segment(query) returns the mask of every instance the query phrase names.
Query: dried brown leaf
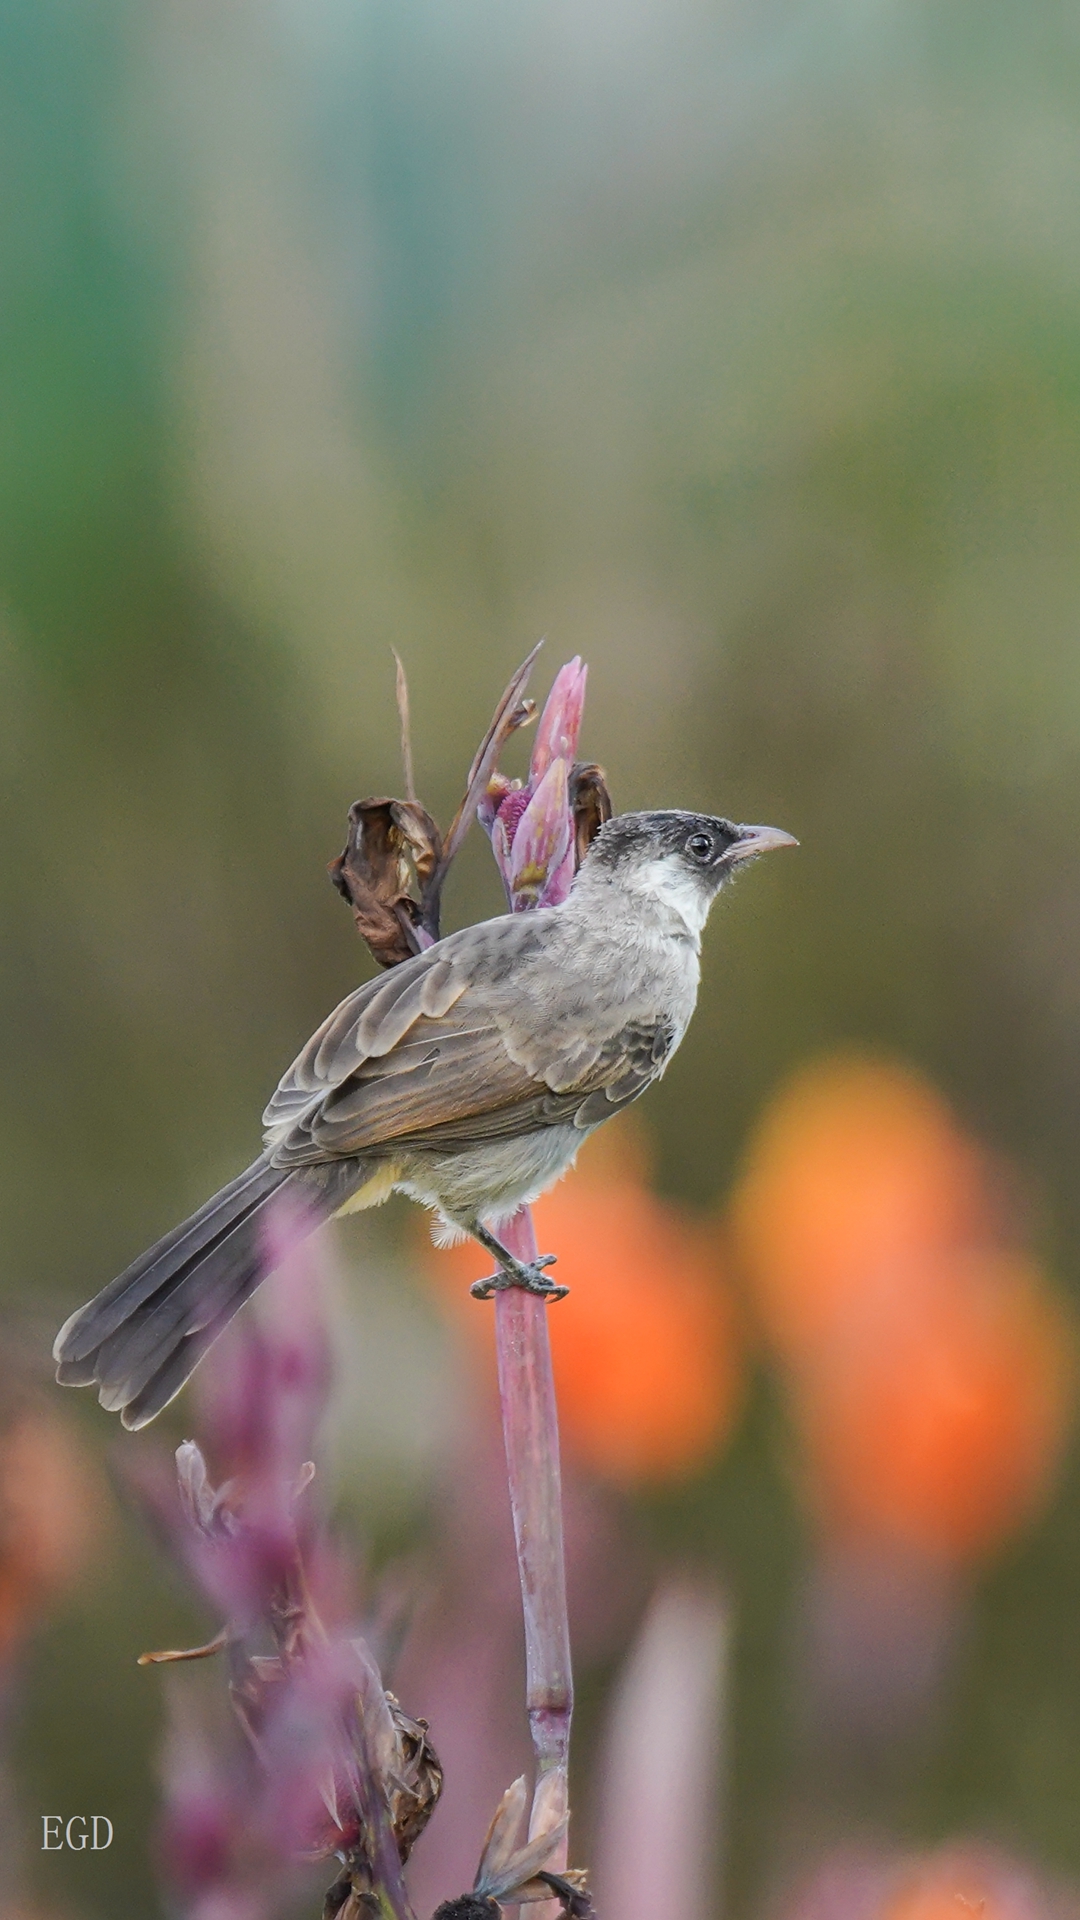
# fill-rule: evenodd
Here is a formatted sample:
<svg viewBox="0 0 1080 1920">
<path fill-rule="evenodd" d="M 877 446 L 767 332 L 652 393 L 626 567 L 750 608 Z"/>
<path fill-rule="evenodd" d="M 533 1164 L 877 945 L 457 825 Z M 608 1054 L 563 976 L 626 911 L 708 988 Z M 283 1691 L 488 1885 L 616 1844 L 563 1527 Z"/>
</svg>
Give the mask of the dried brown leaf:
<svg viewBox="0 0 1080 1920">
<path fill-rule="evenodd" d="M 358 931 L 379 963 L 387 968 L 403 962 L 440 937 L 441 896 L 447 873 L 493 776 L 501 750 L 512 733 L 535 717 L 536 703 L 524 697 L 524 689 L 541 641 L 511 677 L 470 767 L 464 795 L 445 837 L 415 797 L 409 718 L 408 688 L 402 664 L 397 657 L 397 700 L 401 726 L 407 798 L 374 797 L 354 803 L 349 812 L 349 834 L 345 849 L 328 867 L 334 885 L 350 903 Z"/>
</svg>

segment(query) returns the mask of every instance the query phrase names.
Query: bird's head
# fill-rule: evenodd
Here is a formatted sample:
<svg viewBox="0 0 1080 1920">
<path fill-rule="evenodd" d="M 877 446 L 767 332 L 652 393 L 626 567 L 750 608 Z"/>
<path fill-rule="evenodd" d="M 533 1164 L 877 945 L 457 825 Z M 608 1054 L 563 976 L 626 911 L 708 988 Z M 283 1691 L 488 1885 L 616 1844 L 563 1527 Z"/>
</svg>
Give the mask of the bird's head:
<svg viewBox="0 0 1080 1920">
<path fill-rule="evenodd" d="M 770 826 L 737 824 L 725 818 L 678 810 L 623 813 L 612 818 L 601 828 L 583 864 L 581 878 L 601 884 L 615 882 L 629 892 L 675 912 L 695 936 L 700 933 L 717 893 L 736 873 L 761 854 L 780 847 L 799 845 L 792 835 Z"/>
</svg>

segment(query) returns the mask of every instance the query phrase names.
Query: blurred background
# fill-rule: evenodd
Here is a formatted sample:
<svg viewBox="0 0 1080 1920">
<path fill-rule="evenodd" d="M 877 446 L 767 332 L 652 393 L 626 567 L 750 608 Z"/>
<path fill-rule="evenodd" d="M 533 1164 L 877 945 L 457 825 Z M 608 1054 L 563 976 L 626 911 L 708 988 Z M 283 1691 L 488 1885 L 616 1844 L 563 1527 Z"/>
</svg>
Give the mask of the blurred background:
<svg viewBox="0 0 1080 1920">
<path fill-rule="evenodd" d="M 574 1858 L 593 1862 L 604 1920 L 669 1911 L 683 1919 L 1015 1920 L 1080 1912 L 1080 1467 L 1073 1425 L 1080 1107 L 1080 29 L 1065 6 L 904 0 L 461 0 L 8 1 L 0 12 L 0 811 L 4 1348 L 0 1464 L 0 1650 L 6 1663 L 5 1913 L 107 1920 L 160 1911 L 151 1862 L 162 1688 L 134 1655 L 207 1630 L 114 1490 L 109 1453 L 130 1444 L 90 1398 L 50 1388 L 46 1354 L 58 1321 L 253 1154 L 262 1103 L 310 1029 L 371 966 L 325 873 L 358 795 L 401 791 L 391 645 L 410 671 L 419 793 L 445 824 L 503 681 L 543 632 L 535 692 L 577 651 L 592 672 L 582 750 L 605 765 L 618 806 L 690 805 L 791 829 L 802 851 L 756 868 L 713 917 L 694 1035 L 640 1113 L 539 1212 L 574 1292 L 551 1316 L 566 1436 L 572 1596 L 580 1689 Z M 449 1794 L 415 1857 L 418 1910 L 468 1881 L 492 1806 L 522 1752 L 518 1626 L 484 1310 L 467 1303 L 468 1256 L 431 1252 L 419 1217 L 398 1202 L 336 1240 L 340 1388 L 329 1441 L 343 1526 L 418 1597 L 394 1683 L 445 1754 Z M 495 866 L 475 833 L 450 884 L 449 927 L 499 910 Z M 41 1853 L 41 1814 L 110 1816 L 109 1851 Z"/>
</svg>

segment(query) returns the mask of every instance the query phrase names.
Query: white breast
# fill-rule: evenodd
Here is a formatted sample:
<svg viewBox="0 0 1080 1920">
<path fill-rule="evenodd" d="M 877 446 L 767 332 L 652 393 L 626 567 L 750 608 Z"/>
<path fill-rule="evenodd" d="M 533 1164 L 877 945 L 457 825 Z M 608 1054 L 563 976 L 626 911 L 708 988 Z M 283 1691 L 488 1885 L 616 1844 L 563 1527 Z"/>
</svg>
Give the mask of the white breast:
<svg viewBox="0 0 1080 1920">
<path fill-rule="evenodd" d="M 439 1245 L 460 1237 L 463 1224 L 477 1217 L 494 1226 L 512 1216 L 522 1204 L 533 1202 L 568 1170 L 590 1129 L 559 1124 L 507 1140 L 490 1141 L 468 1149 L 441 1154 L 417 1151 L 402 1160 L 396 1188 L 442 1215 L 445 1230 L 436 1236 Z"/>
</svg>

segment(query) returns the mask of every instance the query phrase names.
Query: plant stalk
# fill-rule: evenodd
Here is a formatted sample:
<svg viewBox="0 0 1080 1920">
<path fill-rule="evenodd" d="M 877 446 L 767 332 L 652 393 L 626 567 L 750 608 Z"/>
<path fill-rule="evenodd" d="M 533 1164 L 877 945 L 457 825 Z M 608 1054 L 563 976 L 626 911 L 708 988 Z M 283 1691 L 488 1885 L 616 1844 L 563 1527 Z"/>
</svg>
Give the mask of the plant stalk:
<svg viewBox="0 0 1080 1920">
<path fill-rule="evenodd" d="M 495 1295 L 496 1339 L 501 1408 L 510 1495 L 523 1605 L 526 1660 L 526 1703 L 537 1773 L 532 1822 L 542 1810 L 549 1820 L 553 1794 L 565 1804 L 573 1689 L 566 1590 L 558 1424 L 547 1319 L 548 1305 L 542 1298 L 514 1286 Z M 522 1261 L 534 1261 L 538 1251 L 530 1209 L 524 1206 L 502 1230 L 503 1243 Z M 553 1871 L 565 1864 L 565 1841 L 560 1858 L 551 1862 Z"/>
</svg>

